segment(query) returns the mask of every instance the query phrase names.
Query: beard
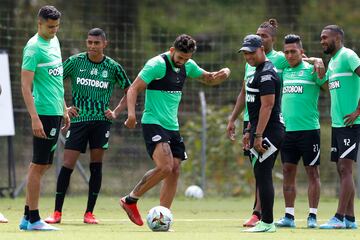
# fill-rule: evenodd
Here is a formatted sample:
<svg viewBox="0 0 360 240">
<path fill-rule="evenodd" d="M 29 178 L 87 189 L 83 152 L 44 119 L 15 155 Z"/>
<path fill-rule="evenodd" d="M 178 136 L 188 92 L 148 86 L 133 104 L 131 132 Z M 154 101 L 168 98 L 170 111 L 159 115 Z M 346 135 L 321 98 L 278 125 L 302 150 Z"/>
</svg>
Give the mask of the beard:
<svg viewBox="0 0 360 240">
<path fill-rule="evenodd" d="M 331 54 L 335 51 L 336 47 L 335 46 L 335 42 L 331 42 L 327 47 L 327 48 L 322 51 L 326 54 Z"/>
<path fill-rule="evenodd" d="M 179 68 L 181 68 L 182 65 L 179 65 L 179 64 L 175 62 L 174 55 L 171 56 L 171 60 L 173 63 L 174 67 Z"/>
</svg>

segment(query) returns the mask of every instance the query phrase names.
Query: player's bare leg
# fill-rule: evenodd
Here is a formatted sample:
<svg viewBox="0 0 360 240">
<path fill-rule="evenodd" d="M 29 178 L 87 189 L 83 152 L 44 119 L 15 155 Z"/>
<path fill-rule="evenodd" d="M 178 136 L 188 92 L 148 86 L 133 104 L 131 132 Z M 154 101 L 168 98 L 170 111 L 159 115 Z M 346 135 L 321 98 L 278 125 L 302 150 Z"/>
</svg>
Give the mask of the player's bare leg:
<svg viewBox="0 0 360 240">
<path fill-rule="evenodd" d="M 353 178 L 352 174 L 353 160 L 349 159 L 339 159 L 338 164 L 337 162 L 337 167 L 340 178 L 340 184 L 339 201 L 337 211 L 338 214 L 345 215 L 346 211 L 347 213 L 348 204 L 354 201 L 353 199 L 355 191 L 355 187 Z M 354 217 L 353 206 L 352 209 L 350 208 L 351 213 L 349 212 Z"/>
<path fill-rule="evenodd" d="M 170 209 L 172 203 L 176 193 L 178 180 L 180 174 L 180 170 L 181 160 L 178 158 L 174 158 L 174 165 L 171 173 L 165 178 L 164 178 L 162 186 L 160 192 L 160 205 Z"/>
</svg>

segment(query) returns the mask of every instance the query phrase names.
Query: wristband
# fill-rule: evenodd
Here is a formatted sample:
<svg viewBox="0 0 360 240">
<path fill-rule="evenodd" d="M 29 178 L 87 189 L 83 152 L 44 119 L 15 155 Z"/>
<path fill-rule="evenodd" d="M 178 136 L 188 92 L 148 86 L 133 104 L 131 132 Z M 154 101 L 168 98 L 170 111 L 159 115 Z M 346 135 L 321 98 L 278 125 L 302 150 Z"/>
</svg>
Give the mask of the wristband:
<svg viewBox="0 0 360 240">
<path fill-rule="evenodd" d="M 260 133 L 255 133 L 254 136 L 256 138 L 261 138 L 263 135 Z"/>
</svg>

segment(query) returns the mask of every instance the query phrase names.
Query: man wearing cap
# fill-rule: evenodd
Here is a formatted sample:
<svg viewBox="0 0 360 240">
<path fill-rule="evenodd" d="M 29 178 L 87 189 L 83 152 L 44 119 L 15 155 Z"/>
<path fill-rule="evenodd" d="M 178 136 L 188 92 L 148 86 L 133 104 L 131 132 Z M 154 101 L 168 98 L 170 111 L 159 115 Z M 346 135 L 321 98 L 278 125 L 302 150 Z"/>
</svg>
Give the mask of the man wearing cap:
<svg viewBox="0 0 360 240">
<path fill-rule="evenodd" d="M 262 213 L 262 219 L 256 226 L 244 231 L 251 232 L 275 232 L 276 230 L 273 220 L 274 189 L 272 179 L 272 171 L 284 134 L 284 126 L 281 117 L 281 83 L 273 65 L 266 57 L 261 37 L 256 35 L 249 35 L 244 38 L 242 47 L 239 51 L 243 52 L 246 62 L 250 65 L 256 67 L 254 78 L 246 83 L 246 102 L 249 114 L 249 123 L 244 135 L 243 140 L 244 148 L 249 149 L 257 185 L 259 189 Z"/>
</svg>

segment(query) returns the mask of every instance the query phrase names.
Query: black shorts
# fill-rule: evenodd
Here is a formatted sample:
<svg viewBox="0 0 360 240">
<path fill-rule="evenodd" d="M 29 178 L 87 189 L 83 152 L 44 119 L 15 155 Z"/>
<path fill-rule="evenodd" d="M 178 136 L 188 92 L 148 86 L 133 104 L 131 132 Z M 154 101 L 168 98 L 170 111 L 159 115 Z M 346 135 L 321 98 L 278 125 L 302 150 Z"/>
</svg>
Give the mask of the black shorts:
<svg viewBox="0 0 360 240">
<path fill-rule="evenodd" d="M 331 151 L 331 161 L 337 162 L 340 159 L 350 159 L 356 162 L 357 158 L 358 150 L 358 146 L 360 138 L 360 125 L 354 125 L 348 127 L 332 128 Z"/>
<path fill-rule="evenodd" d="M 156 145 L 161 142 L 165 142 L 169 143 L 173 157 L 178 158 L 182 160 L 186 160 L 187 156 L 183 139 L 180 135 L 179 131 L 174 131 L 165 129 L 159 125 L 155 124 L 142 124 L 143 135 L 148 153 L 150 156 L 152 158 Z"/>
<path fill-rule="evenodd" d="M 244 130 L 247 129 L 247 128 L 249 121 L 244 121 L 243 124 L 243 134 L 245 134 Z M 249 150 L 243 149 L 244 156 L 249 156 L 249 152 L 250 154 Z"/>
<path fill-rule="evenodd" d="M 88 141 L 90 149 L 108 149 L 108 144 L 110 133 L 111 122 L 105 121 L 87 121 L 83 122 L 71 123 L 69 130 L 67 132 L 66 136 L 65 149 L 79 151 L 85 154 Z"/>
<path fill-rule="evenodd" d="M 42 123 L 44 131 L 47 136 L 47 139 L 40 138 L 33 136 L 33 158 L 32 162 L 36 164 L 44 165 L 48 164 L 52 164 L 53 160 L 54 153 L 56 149 L 57 143 L 58 138 L 61 124 L 62 116 L 54 116 L 38 115 Z"/>
<path fill-rule="evenodd" d="M 285 135 L 281 150 L 281 159 L 283 163 L 287 163 L 298 164 L 302 156 L 304 166 L 315 166 L 320 165 L 320 130 L 318 129 L 316 130 L 292 131 L 286 132 Z"/>
</svg>

